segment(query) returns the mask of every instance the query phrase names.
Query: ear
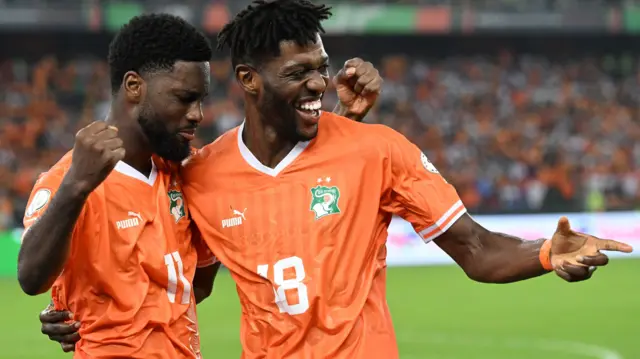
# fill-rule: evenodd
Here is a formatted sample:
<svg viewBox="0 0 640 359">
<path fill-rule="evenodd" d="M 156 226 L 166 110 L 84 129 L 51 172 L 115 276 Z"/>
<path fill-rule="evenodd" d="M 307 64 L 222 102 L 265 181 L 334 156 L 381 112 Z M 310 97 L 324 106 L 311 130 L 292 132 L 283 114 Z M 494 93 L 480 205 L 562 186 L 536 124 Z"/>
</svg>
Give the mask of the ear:
<svg viewBox="0 0 640 359">
<path fill-rule="evenodd" d="M 245 65 L 240 64 L 235 67 L 235 75 L 238 82 L 244 91 L 253 95 L 257 94 L 261 87 L 262 81 L 260 76 L 252 67 Z"/>
<path fill-rule="evenodd" d="M 144 80 L 139 74 L 133 71 L 128 71 L 130 72 L 125 73 L 123 81 L 123 87 L 125 94 L 127 100 L 134 103 L 140 103 L 144 95 L 144 91 L 146 90 L 146 84 Z"/>
</svg>

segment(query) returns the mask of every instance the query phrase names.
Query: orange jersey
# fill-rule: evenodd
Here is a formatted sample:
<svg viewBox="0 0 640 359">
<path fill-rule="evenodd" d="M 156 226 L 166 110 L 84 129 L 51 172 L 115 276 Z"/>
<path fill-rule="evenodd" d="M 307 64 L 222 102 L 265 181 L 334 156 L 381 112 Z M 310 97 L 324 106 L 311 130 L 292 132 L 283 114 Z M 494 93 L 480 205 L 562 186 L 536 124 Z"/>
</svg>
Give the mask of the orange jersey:
<svg viewBox="0 0 640 359">
<path fill-rule="evenodd" d="M 198 330 L 192 284 L 198 260 L 198 250 L 192 243 L 191 223 L 176 171 L 156 160 L 152 172 L 148 178 L 123 162 L 118 163 L 115 169 L 99 187 L 89 195 L 73 231 L 69 257 L 60 276 L 53 285 L 52 296 L 57 309 L 69 309 L 81 323 L 80 334 L 83 339 L 76 345 L 75 358 L 200 358 Z M 27 232 L 44 212 L 60 185 L 71 163 L 71 151 L 49 171 L 41 176 L 34 187 L 24 219 Z M 203 264 L 211 264 L 211 258 L 200 256 Z M 199 253 L 208 253 L 204 248 Z"/>
<path fill-rule="evenodd" d="M 412 223 L 416 231 L 427 241 L 434 239 L 466 212 L 454 188 L 443 179 L 420 150 L 400 134 L 385 126 L 358 123 L 326 112 L 320 120 L 318 136 L 310 142 L 300 143 L 273 169 L 262 165 L 245 146 L 241 138 L 242 127 L 230 131 L 195 155 L 184 167 L 185 190 L 192 216 L 209 247 L 230 271 L 236 283 L 242 309 L 241 338 L 244 359 L 327 358 L 388 359 L 399 358 L 396 340 L 386 300 L 386 248 L 387 230 L 393 215 L 398 215 Z"/>
</svg>

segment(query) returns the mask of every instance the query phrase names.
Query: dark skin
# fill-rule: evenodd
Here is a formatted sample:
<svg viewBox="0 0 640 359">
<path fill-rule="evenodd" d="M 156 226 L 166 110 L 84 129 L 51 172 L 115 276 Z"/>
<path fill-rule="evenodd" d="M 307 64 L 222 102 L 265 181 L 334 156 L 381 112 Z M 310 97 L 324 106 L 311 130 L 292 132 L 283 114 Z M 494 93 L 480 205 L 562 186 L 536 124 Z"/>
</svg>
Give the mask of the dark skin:
<svg viewBox="0 0 640 359">
<path fill-rule="evenodd" d="M 249 150 L 266 166 L 275 167 L 298 142 L 314 138 L 317 134 L 317 124 L 305 121 L 296 115 L 294 105 L 301 98 L 321 98 L 328 84 L 327 57 L 319 37 L 316 42 L 303 47 L 291 42 L 282 42 L 281 55 L 264 64 L 257 70 L 255 65 L 243 64 L 236 66 L 236 77 L 245 92 L 246 121 L 243 136 Z M 504 234 L 488 231 L 466 214 L 461 217 L 435 241 L 464 271 L 474 281 L 490 283 L 507 283 L 532 278 L 550 272 L 542 267 L 539 253 L 545 240 L 529 241 Z M 570 282 L 589 279 L 596 267 L 608 264 L 608 258 L 601 250 L 632 251 L 631 246 L 611 240 L 605 240 L 573 231 L 565 217 L 559 220 L 557 231 L 552 235 L 550 260 L 555 274 Z M 360 86 L 359 100 L 367 96 L 363 93 L 365 86 Z"/>
<path fill-rule="evenodd" d="M 249 149 L 266 166 L 275 167 L 298 142 L 314 138 L 317 134 L 317 125 L 306 123 L 296 116 L 294 105 L 300 98 L 321 98 L 328 84 L 328 58 L 319 38 L 315 43 L 302 46 L 289 42 L 282 42 L 280 56 L 263 65 L 259 71 L 251 64 L 236 65 L 236 77 L 245 92 L 246 123 L 243 137 Z M 484 228 L 467 215 L 463 215 L 448 230 L 434 241 L 452 257 L 471 279 L 481 282 L 494 283 L 507 283 L 535 277 L 549 272 L 541 265 L 539 254 L 544 240 L 530 241 L 490 231 Z M 632 251 L 630 246 L 611 240 L 603 240 L 571 230 L 567 219 L 563 217 L 559 221 L 557 230 L 552 238 L 551 257 L 554 273 L 569 282 L 590 279 L 595 267 L 607 265 L 608 259 L 600 250 Z M 42 331 L 52 339 L 63 343 L 63 349 L 71 350 L 79 337 L 74 326 L 46 323 L 49 319 L 41 313 Z M 350 109 L 337 107 L 339 111 L 349 112 L 367 100 L 366 85 L 349 79 L 347 72 L 355 73 L 346 66 L 334 81 L 344 83 L 351 81 L 357 99 L 350 103 Z"/>
<path fill-rule="evenodd" d="M 133 71 L 128 72 L 124 75 L 122 86 L 116 95 L 104 126 L 117 129 L 117 138 L 123 150 L 123 156 L 118 158 L 148 177 L 151 171 L 151 156 L 155 154 L 169 161 L 180 161 L 190 154 L 189 135 L 193 133 L 203 118 L 201 104 L 209 89 L 209 62 L 187 62 L 177 61 L 172 69 L 143 76 Z M 67 259 L 72 229 L 90 191 L 84 186 L 82 181 L 73 179 L 64 181 L 50 206 L 25 236 L 26 244 L 22 246 L 19 261 L 20 277 L 26 292 L 33 295 L 46 292 L 61 272 Z M 194 294 L 198 303 L 210 295 L 219 264 L 196 270 L 194 282 Z M 78 323 L 68 322 L 55 329 L 52 339 L 62 339 L 70 329 L 77 329 Z M 72 315 L 66 311 L 41 313 L 46 320 L 67 320 Z M 78 334 L 66 338 L 73 340 Z M 43 326 L 43 332 L 48 329 Z"/>
<path fill-rule="evenodd" d="M 243 139 L 256 158 L 269 167 L 275 167 L 299 141 L 313 139 L 317 134 L 317 124 L 308 124 L 301 120 L 292 109 L 299 98 L 321 98 L 328 84 L 328 58 L 319 35 L 315 42 L 302 47 L 293 42 L 281 42 L 280 56 L 262 65 L 258 71 L 254 65 L 236 65 L 236 77 L 245 92 L 246 121 Z M 465 272 L 473 280 L 490 283 L 507 283 L 535 277 L 549 272 L 542 267 L 539 257 L 540 249 L 545 240 L 529 241 L 499 233 L 488 231 L 467 215 L 463 216 L 435 241 Z M 562 219 L 553 237 L 552 256 L 556 273 L 565 280 L 572 282 L 590 279 L 595 267 L 608 264 L 608 258 L 600 250 L 632 251 L 629 246 L 615 241 L 599 239 L 572 231 L 566 219 Z M 359 95 L 357 101 L 366 101 L 369 90 L 365 84 L 357 83 L 353 88 Z M 346 82 L 339 77 L 354 71 L 345 66 L 334 82 L 338 84 Z"/>
<path fill-rule="evenodd" d="M 60 274 L 68 257 L 72 231 L 83 206 L 90 193 L 108 174 L 120 159 L 147 176 L 151 170 L 151 156 L 155 153 L 168 160 L 180 161 L 188 156 L 190 150 L 189 141 L 179 134 L 183 131 L 194 131 L 202 119 L 201 102 L 207 93 L 209 84 L 208 63 L 177 62 L 171 71 L 162 71 L 146 78 L 133 71 L 127 72 L 124 77 L 122 87 L 116 95 L 106 121 L 93 123 L 77 133 L 76 150 L 81 146 L 87 156 L 87 163 L 75 163 L 79 156 L 74 156 L 74 160 L 50 206 L 24 236 L 18 260 L 18 279 L 26 294 L 35 295 L 46 292 Z M 110 163 L 87 173 L 86 168 L 93 166 L 91 157 L 96 155 Z M 101 154 L 93 152 L 117 142 L 117 156 L 110 152 Z M 111 135 L 105 139 L 104 134 L 110 131 Z"/>
<path fill-rule="evenodd" d="M 333 112 L 356 121 L 361 121 L 375 103 L 380 93 L 383 81 L 378 72 L 370 62 L 366 62 L 359 58 L 354 58 L 345 62 L 343 68 L 334 76 L 333 82 L 340 100 Z M 78 331 L 81 323 L 73 321 L 73 314 L 68 311 L 57 311 L 50 306 L 40 313 L 41 331 L 52 340 L 60 343 L 64 352 L 70 352 L 75 350 L 75 344 L 80 338 Z M 294 71 L 296 66 L 306 74 L 320 71 L 323 84 L 319 85 L 323 93 L 329 81 L 327 69 L 328 61 L 323 48 L 313 47 L 314 54 L 321 54 L 321 61 L 314 61 L 312 65 L 304 61 L 309 60 L 309 56 L 303 58 L 303 64 L 289 63 L 290 67 L 279 72 L 280 77 L 286 76 L 285 72 Z M 217 263 L 212 266 L 197 269 L 194 280 L 194 294 L 198 303 L 211 294 L 213 287 L 213 281 L 221 263 Z M 235 70 L 241 82 L 243 70 L 253 70 L 248 65 L 239 65 Z M 286 155 L 286 144 L 281 147 L 282 154 Z M 273 127 L 266 126 L 265 131 L 273 131 Z M 252 74 L 249 78 L 256 78 Z"/>
</svg>

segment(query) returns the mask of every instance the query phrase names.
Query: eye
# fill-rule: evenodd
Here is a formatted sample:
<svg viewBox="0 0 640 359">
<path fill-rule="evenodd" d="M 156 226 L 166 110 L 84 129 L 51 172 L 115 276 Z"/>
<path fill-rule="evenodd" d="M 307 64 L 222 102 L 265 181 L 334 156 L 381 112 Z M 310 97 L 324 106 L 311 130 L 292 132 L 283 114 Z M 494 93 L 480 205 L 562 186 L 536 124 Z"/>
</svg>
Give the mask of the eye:
<svg viewBox="0 0 640 359">
<path fill-rule="evenodd" d="M 306 73 L 306 70 L 298 70 L 298 71 L 291 72 L 289 76 L 296 79 L 304 77 Z"/>
<path fill-rule="evenodd" d="M 182 94 L 176 96 L 181 103 L 185 104 L 189 104 L 197 100 L 197 96 L 192 94 Z"/>
</svg>

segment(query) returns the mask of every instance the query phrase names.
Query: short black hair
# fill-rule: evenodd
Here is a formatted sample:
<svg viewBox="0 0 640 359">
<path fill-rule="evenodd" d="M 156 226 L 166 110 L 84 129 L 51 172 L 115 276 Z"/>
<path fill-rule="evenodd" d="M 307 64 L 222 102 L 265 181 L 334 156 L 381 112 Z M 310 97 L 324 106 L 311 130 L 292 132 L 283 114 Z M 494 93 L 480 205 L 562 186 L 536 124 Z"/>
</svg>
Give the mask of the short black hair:
<svg viewBox="0 0 640 359">
<path fill-rule="evenodd" d="M 231 51 L 231 58 L 234 68 L 239 62 L 258 65 L 260 61 L 280 55 L 280 41 L 295 41 L 298 45 L 303 46 L 311 42 L 315 42 L 318 33 L 325 33 L 321 23 L 332 15 L 330 6 L 324 5 L 317 5 L 307 0 L 256 0 L 245 9 L 236 15 L 232 21 L 224 26 L 218 35 L 218 50 L 228 46 Z"/>
<path fill-rule="evenodd" d="M 120 29 L 110 44 L 108 58 L 112 91 L 115 94 L 120 88 L 125 73 L 129 71 L 135 71 L 140 74 L 161 70 L 171 70 L 176 61 L 202 62 L 212 60 L 212 50 L 211 45 L 207 37 L 183 19 L 173 15 L 159 13 L 161 14 L 147 14 L 134 17 Z"/>
</svg>

